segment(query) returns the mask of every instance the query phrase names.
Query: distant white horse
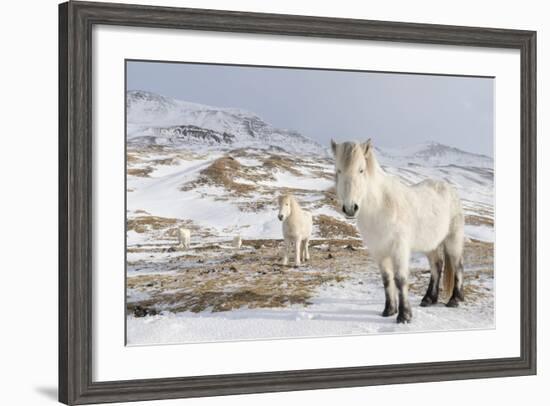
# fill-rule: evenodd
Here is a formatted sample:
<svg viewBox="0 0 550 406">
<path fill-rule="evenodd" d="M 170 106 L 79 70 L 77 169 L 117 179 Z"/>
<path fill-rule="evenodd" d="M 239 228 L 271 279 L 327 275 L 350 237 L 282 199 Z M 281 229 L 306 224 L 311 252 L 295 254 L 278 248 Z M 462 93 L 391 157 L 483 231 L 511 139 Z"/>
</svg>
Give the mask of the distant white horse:
<svg viewBox="0 0 550 406">
<path fill-rule="evenodd" d="M 337 195 L 342 204 L 342 211 L 349 218 L 357 218 L 357 224 L 363 240 L 379 266 L 385 290 L 386 301 L 382 316 L 390 316 L 398 313 L 397 322 L 404 323 L 411 321 L 412 313 L 408 298 L 409 259 L 412 251 L 426 253 L 431 267 L 431 279 L 426 293 L 421 302 L 422 307 L 437 303 L 440 279 L 444 263 L 445 289 L 450 298 L 446 306 L 455 307 L 463 300 L 463 265 L 464 217 L 461 202 L 454 188 L 444 181 L 426 180 L 411 186 L 404 185 L 395 177 L 387 175 L 379 165 L 370 140 L 362 144 L 346 142 L 341 144 L 331 143 L 335 158 Z"/>
<path fill-rule="evenodd" d="M 283 264 L 288 265 L 288 257 L 293 246 L 295 249 L 295 265 L 300 267 L 301 260 L 306 261 L 310 259 L 308 244 L 311 237 L 312 229 L 312 217 L 311 213 L 302 209 L 296 200 L 292 195 L 289 194 L 279 197 L 279 212 L 278 217 L 282 224 L 283 237 L 286 245 L 284 255 Z"/>
<path fill-rule="evenodd" d="M 240 249 L 242 245 L 242 240 L 240 236 L 235 236 L 233 239 L 233 247 L 237 249 Z"/>
<path fill-rule="evenodd" d="M 190 230 L 182 227 L 178 229 L 179 248 L 184 249 L 188 249 L 190 246 L 191 233 Z"/>
</svg>

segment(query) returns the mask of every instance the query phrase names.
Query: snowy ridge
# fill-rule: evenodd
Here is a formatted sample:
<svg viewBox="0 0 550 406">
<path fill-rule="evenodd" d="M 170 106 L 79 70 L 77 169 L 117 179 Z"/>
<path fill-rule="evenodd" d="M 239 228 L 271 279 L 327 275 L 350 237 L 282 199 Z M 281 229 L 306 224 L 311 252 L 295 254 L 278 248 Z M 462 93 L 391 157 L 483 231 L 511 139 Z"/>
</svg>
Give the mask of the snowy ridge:
<svg viewBox="0 0 550 406">
<path fill-rule="evenodd" d="M 433 141 L 426 141 L 426 142 L 406 147 L 398 148 L 376 148 L 380 161 L 392 166 L 401 166 L 414 164 L 425 166 L 447 166 L 451 165 L 464 166 L 483 168 L 493 168 L 493 159 L 487 156 L 464 151 L 454 147 L 449 146 Z"/>
<path fill-rule="evenodd" d="M 274 128 L 255 114 L 242 109 L 213 107 L 174 99 L 146 91 L 128 91 L 126 95 L 127 117 L 127 140 L 132 143 L 170 145 L 183 143 L 187 146 L 192 146 L 197 144 L 218 146 L 227 145 L 242 147 L 253 146 L 260 147 L 268 144 L 272 147 L 278 147 L 290 152 L 307 152 L 324 153 L 323 148 L 313 140 L 303 136 L 296 131 Z"/>
</svg>

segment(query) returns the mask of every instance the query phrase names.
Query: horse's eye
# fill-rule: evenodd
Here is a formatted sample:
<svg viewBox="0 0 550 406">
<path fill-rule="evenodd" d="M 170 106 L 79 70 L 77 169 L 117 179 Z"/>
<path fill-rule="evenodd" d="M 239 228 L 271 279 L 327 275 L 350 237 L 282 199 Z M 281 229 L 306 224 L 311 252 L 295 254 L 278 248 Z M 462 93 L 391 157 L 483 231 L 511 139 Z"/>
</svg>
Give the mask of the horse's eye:
<svg viewBox="0 0 550 406">
<path fill-rule="evenodd" d="M 337 171 L 338 174 L 341 174 L 341 170 L 339 168 Z"/>
<path fill-rule="evenodd" d="M 359 171 L 361 174 L 364 173 L 364 169 L 360 169 Z"/>
</svg>

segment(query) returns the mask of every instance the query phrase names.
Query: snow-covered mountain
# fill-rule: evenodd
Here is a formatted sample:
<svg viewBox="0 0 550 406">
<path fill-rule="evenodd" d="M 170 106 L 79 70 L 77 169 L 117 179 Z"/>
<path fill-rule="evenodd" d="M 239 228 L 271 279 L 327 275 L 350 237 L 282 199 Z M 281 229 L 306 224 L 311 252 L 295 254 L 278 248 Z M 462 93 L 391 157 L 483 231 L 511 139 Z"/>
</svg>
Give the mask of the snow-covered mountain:
<svg viewBox="0 0 550 406">
<path fill-rule="evenodd" d="M 242 109 L 214 107 L 175 99 L 145 91 L 133 90 L 127 92 L 126 98 L 127 112 L 127 138 L 129 143 L 146 145 L 155 144 L 160 145 L 211 146 L 224 149 L 233 149 L 245 147 L 280 149 L 293 153 L 314 153 L 323 156 L 330 156 L 328 148 L 319 144 L 295 131 L 275 128 L 255 114 Z M 411 146 L 396 148 L 381 147 L 374 139 L 379 159 L 385 166 L 404 167 L 417 165 L 426 166 L 445 166 L 454 165 L 464 167 L 493 168 L 493 159 L 487 156 L 468 152 L 433 141 L 429 141 Z"/>
<path fill-rule="evenodd" d="M 130 143 L 153 144 L 167 145 L 184 143 L 188 145 L 211 145 L 234 148 L 239 147 L 278 147 L 290 152 L 320 152 L 324 151 L 322 147 L 314 141 L 294 131 L 276 128 L 267 123 L 255 114 L 241 109 L 214 107 L 170 98 L 150 92 L 133 90 L 126 93 L 127 119 L 127 138 Z"/>
<path fill-rule="evenodd" d="M 493 168 L 493 158 L 484 155 L 469 152 L 433 141 L 427 141 L 422 143 L 406 147 L 394 148 L 376 148 L 380 160 L 388 165 L 400 167 L 405 166 L 417 165 L 428 166 L 447 166 L 451 165 L 484 168 Z"/>
</svg>

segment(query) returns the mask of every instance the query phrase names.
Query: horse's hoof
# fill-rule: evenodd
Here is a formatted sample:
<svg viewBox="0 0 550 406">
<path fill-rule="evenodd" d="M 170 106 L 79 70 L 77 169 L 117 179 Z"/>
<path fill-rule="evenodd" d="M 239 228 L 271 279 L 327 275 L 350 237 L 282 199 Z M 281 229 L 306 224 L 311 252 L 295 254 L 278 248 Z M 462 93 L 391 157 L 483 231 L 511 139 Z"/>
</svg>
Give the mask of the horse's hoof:
<svg viewBox="0 0 550 406">
<path fill-rule="evenodd" d="M 420 306 L 423 307 L 427 307 L 433 305 L 437 303 L 437 299 L 432 299 L 431 297 L 427 296 L 425 296 L 422 300 Z"/>
<path fill-rule="evenodd" d="M 410 323 L 410 322 L 412 318 L 412 314 L 407 312 L 401 312 L 403 313 L 399 313 L 396 320 L 398 324 L 405 324 Z"/>
<path fill-rule="evenodd" d="M 446 306 L 451 308 L 455 308 L 459 306 L 459 301 L 456 297 L 452 297 L 446 305 Z"/>
<path fill-rule="evenodd" d="M 387 317 L 395 315 L 397 313 L 397 309 L 395 308 L 386 308 L 382 313 L 382 317 Z"/>
</svg>

